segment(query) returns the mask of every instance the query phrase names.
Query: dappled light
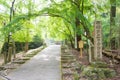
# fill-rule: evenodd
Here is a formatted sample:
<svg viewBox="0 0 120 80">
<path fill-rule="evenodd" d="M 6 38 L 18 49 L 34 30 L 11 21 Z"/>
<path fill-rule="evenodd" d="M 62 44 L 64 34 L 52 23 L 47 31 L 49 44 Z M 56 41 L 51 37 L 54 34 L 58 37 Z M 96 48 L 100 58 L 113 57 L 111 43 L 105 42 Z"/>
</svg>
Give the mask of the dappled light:
<svg viewBox="0 0 120 80">
<path fill-rule="evenodd" d="M 120 0 L 0 0 L 0 79 L 20 80 L 119 80 L 120 78 L 120 20 Z"/>
<path fill-rule="evenodd" d="M 48 58 L 49 55 L 42 54 L 42 55 L 34 57 L 35 59 L 39 59 L 42 58 L 42 59 L 47 61 L 48 59 L 49 61 L 49 56 Z"/>
</svg>

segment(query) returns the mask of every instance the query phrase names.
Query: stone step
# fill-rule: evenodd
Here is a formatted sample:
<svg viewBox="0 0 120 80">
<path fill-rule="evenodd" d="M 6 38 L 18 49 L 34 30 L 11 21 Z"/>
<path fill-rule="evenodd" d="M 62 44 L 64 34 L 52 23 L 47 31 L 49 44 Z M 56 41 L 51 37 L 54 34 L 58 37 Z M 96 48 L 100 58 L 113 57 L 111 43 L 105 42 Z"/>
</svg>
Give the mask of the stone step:
<svg viewBox="0 0 120 80">
<path fill-rule="evenodd" d="M 26 60 L 24 61 L 29 60 L 30 60 L 30 57 L 25 57 L 21 58 L 21 60 Z"/>
<path fill-rule="evenodd" d="M 23 60 L 16 60 L 18 61 L 13 61 L 13 63 L 20 64 L 24 64 L 26 62 Z"/>
<path fill-rule="evenodd" d="M 61 60 L 62 63 L 71 63 L 77 61 L 75 60 Z"/>
<path fill-rule="evenodd" d="M 76 58 L 72 57 L 61 57 L 61 60 L 74 60 Z"/>
<path fill-rule="evenodd" d="M 35 55 L 27 55 L 24 57 L 33 57 Z"/>
<path fill-rule="evenodd" d="M 3 70 L 7 69 L 3 66 L 0 66 L 0 71 Z"/>
<path fill-rule="evenodd" d="M 72 55 L 67 55 L 65 54 L 60 57 L 75 57 Z"/>
</svg>

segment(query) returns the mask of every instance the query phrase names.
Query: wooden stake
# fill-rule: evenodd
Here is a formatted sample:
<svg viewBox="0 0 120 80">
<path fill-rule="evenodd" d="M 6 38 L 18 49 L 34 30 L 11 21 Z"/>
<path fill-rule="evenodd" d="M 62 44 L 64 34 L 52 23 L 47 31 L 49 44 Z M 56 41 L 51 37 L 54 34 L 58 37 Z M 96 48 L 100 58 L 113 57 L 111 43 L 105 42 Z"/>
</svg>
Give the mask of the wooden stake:
<svg viewBox="0 0 120 80">
<path fill-rule="evenodd" d="M 80 58 L 83 58 L 82 49 L 81 47 L 80 50 Z"/>
</svg>

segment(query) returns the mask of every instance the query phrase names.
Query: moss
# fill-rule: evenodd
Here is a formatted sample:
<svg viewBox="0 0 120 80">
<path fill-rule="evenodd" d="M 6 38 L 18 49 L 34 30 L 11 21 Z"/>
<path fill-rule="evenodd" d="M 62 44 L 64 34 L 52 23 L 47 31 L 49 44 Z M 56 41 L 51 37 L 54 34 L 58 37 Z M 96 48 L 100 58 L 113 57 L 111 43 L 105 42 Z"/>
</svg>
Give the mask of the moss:
<svg viewBox="0 0 120 80">
<path fill-rule="evenodd" d="M 97 68 L 89 66 L 85 68 L 84 68 L 82 72 L 81 76 L 87 76 L 89 80 L 101 80 L 102 79 L 114 77 L 116 74 L 116 72 L 115 71 L 108 68 Z"/>
<path fill-rule="evenodd" d="M 116 74 L 117 73 L 113 70 L 109 69 L 105 69 L 104 73 L 106 77 L 106 78 L 110 78 L 115 76 Z"/>
<path fill-rule="evenodd" d="M 92 62 L 90 65 L 91 67 L 102 68 L 107 68 L 108 66 L 105 62 L 97 61 L 96 62 Z"/>
<path fill-rule="evenodd" d="M 79 80 L 79 75 L 76 73 L 74 73 L 74 80 Z"/>
</svg>

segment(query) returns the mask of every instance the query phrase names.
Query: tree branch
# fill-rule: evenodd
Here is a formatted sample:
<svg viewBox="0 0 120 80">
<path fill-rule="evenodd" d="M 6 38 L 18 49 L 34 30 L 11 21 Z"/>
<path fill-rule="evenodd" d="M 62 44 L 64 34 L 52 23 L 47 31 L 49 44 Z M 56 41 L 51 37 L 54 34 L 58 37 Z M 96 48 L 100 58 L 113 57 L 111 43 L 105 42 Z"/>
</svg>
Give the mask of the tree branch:
<svg viewBox="0 0 120 80">
<path fill-rule="evenodd" d="M 10 22 L 12 19 L 14 8 L 14 6 L 15 0 L 13 0 L 12 5 L 10 8 Z"/>
<path fill-rule="evenodd" d="M 43 15 L 46 16 L 58 17 L 62 18 L 69 23 L 71 24 L 73 23 L 64 17 L 58 14 L 50 13 L 48 13 Z"/>
</svg>

